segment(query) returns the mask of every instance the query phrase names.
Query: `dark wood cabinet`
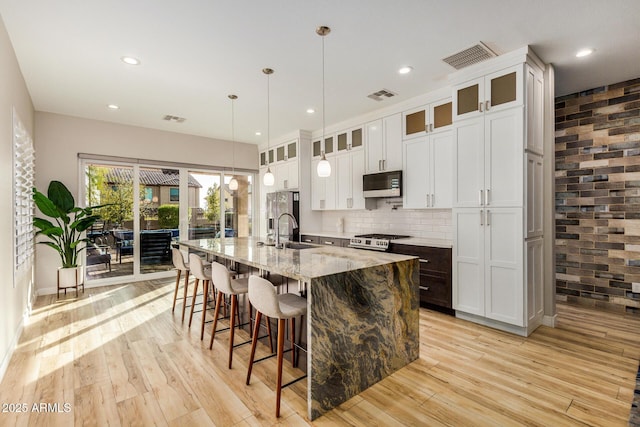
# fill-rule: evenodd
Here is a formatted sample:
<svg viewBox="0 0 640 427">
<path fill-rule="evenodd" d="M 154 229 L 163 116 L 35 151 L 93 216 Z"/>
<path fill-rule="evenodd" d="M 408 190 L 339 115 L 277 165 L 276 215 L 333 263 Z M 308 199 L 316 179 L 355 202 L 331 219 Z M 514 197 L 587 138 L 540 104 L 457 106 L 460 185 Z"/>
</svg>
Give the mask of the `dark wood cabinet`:
<svg viewBox="0 0 640 427">
<path fill-rule="evenodd" d="M 451 248 L 440 248 L 398 244 L 391 243 L 390 248 L 390 252 L 400 254 L 415 256 L 419 257 L 420 269 L 420 301 L 422 305 L 452 314 L 454 313 L 452 309 L 452 252 Z"/>
<path fill-rule="evenodd" d="M 329 237 L 324 237 L 315 235 L 311 235 L 303 234 L 301 237 L 301 242 L 308 243 L 326 245 L 341 247 L 346 247 L 350 244 L 350 239 Z"/>
<path fill-rule="evenodd" d="M 309 235 L 303 234 L 300 239 L 302 243 L 308 243 L 317 244 L 318 242 L 318 236 Z"/>
</svg>

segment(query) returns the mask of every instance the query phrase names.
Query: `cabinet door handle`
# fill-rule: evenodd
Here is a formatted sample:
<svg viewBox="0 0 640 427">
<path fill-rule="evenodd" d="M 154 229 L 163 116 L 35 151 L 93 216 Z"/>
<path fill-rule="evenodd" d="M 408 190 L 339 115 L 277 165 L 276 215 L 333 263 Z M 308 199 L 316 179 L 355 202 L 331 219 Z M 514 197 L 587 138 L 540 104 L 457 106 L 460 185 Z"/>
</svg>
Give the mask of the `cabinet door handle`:
<svg viewBox="0 0 640 427">
<path fill-rule="evenodd" d="M 420 257 L 419 262 L 422 263 L 428 263 L 431 262 L 427 259 L 421 259 Z"/>
<path fill-rule="evenodd" d="M 435 194 L 432 193 L 431 196 L 431 207 L 435 207 Z"/>
<path fill-rule="evenodd" d="M 433 124 L 431 124 L 433 123 L 429 124 L 429 131 L 432 132 L 433 132 Z"/>
<path fill-rule="evenodd" d="M 482 206 L 483 204 L 483 190 L 479 190 L 479 205 Z"/>
<path fill-rule="evenodd" d="M 430 203 L 429 203 L 430 201 L 429 194 L 426 194 L 426 206 L 429 207 L 430 207 Z"/>
<path fill-rule="evenodd" d="M 287 189 L 288 187 L 288 180 L 284 180 L 284 188 Z"/>
<path fill-rule="evenodd" d="M 486 213 L 486 225 L 488 226 L 492 225 L 490 223 L 490 210 L 487 210 Z"/>
<path fill-rule="evenodd" d="M 483 226 L 484 226 L 483 216 L 483 212 L 485 211 L 481 210 L 480 211 L 480 225 Z"/>
<path fill-rule="evenodd" d="M 429 287 L 427 286 L 419 286 L 420 291 L 421 290 L 428 291 L 429 289 Z"/>
<path fill-rule="evenodd" d="M 382 162 L 383 171 L 386 170 L 386 159 L 383 159 Z"/>
<path fill-rule="evenodd" d="M 308 243 L 312 243 L 312 239 L 303 239 L 304 242 Z"/>
<path fill-rule="evenodd" d="M 486 189 L 486 205 L 489 205 L 490 203 L 490 189 Z"/>
<path fill-rule="evenodd" d="M 488 111 L 489 111 L 490 107 L 490 101 L 488 100 L 486 101 L 485 102 L 485 110 Z"/>
<path fill-rule="evenodd" d="M 382 169 L 382 165 L 381 167 L 382 163 L 382 160 L 379 160 L 379 165 L 378 163 L 379 171 L 383 170 Z"/>
<path fill-rule="evenodd" d="M 325 241 L 324 244 L 327 245 L 334 245 L 335 243 L 336 242 L 329 241 Z"/>
<path fill-rule="evenodd" d="M 479 112 L 483 112 L 483 104 L 481 101 L 479 104 Z"/>
</svg>

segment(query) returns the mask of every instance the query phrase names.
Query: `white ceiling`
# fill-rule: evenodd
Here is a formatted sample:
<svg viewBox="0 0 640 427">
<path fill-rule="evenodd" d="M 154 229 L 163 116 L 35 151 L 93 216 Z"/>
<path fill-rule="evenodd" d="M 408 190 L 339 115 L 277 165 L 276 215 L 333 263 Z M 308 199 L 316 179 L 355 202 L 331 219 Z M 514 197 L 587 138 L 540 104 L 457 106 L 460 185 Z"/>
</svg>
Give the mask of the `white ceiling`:
<svg viewBox="0 0 640 427">
<path fill-rule="evenodd" d="M 640 0 L 317 0 L 240 0 L 108 0 L 0 0 L 0 13 L 9 34 L 36 110 L 231 140 L 231 106 L 227 94 L 234 93 L 239 97 L 235 104 L 236 141 L 267 144 L 267 79 L 261 71 L 265 66 L 276 69 L 270 80 L 271 98 L 271 140 L 296 129 L 316 130 L 322 127 L 321 38 L 314 32 L 317 25 L 329 25 L 333 30 L 325 39 L 326 77 L 326 126 L 443 87 L 452 68 L 440 60 L 481 41 L 501 54 L 529 44 L 543 61 L 556 66 L 556 95 L 568 94 L 607 84 L 640 77 Z M 377 103 L 366 96 L 385 87 L 399 96 Z M 119 60 L 124 55 L 137 56 L 143 63 L 138 66 L 127 66 Z M 576 51 L 584 47 L 595 48 L 595 54 L 585 58 L 575 58 Z M 161 120 L 168 114 L 187 118 L 184 123 L 172 123 Z M 398 75 L 397 68 L 410 64 L 415 70 L 407 75 Z M 110 102 L 122 108 L 113 112 L 105 107 Z M 310 116 L 305 109 L 313 107 L 319 112 Z"/>
</svg>

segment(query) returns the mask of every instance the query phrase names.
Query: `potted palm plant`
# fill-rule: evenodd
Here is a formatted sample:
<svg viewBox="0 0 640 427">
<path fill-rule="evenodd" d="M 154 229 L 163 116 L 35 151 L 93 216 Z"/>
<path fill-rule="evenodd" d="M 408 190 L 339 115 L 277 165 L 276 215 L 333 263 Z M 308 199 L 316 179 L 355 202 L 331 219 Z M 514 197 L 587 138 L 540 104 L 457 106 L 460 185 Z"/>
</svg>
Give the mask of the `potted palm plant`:
<svg viewBox="0 0 640 427">
<path fill-rule="evenodd" d="M 33 188 L 34 201 L 39 210 L 54 221 L 38 217 L 34 217 L 34 226 L 37 230 L 36 235 L 42 235 L 50 240 L 37 242 L 46 245 L 57 251 L 61 259 L 62 265 L 58 270 L 58 296 L 61 289 L 75 288 L 77 296 L 78 286 L 84 286 L 84 276 L 82 266 L 78 265 L 80 252 L 86 247 L 86 243 L 91 241 L 82 234 L 93 225 L 100 217 L 94 210 L 103 206 L 98 206 L 82 208 L 75 206 L 75 201 L 72 194 L 62 182 L 56 181 L 51 181 L 46 195 Z"/>
</svg>

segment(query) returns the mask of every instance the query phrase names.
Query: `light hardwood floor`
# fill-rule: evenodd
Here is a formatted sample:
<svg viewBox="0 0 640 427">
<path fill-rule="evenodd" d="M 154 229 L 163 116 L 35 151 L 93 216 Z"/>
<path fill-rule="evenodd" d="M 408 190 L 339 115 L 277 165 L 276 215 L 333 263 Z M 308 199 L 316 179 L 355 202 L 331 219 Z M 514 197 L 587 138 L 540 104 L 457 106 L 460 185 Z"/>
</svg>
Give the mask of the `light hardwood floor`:
<svg viewBox="0 0 640 427">
<path fill-rule="evenodd" d="M 244 385 L 249 345 L 235 349 L 233 370 L 227 369 L 227 333 L 218 334 L 212 351 L 208 350 L 208 339 L 199 341 L 199 315 L 194 316 L 194 326 L 190 330 L 180 320 L 180 304 L 171 314 L 173 280 L 161 280 L 86 290 L 77 300 L 71 296 L 57 302 L 54 296 L 39 297 L 0 387 L 0 404 L 27 404 L 27 413 L 0 413 L 0 426 L 140 425 L 203 426 L 305 425 L 328 426 L 340 425 L 371 426 L 424 425 L 483 426 L 539 425 L 544 426 L 583 425 L 626 426 L 640 357 L 640 318 L 559 304 L 558 328 L 541 327 L 528 338 L 516 337 L 422 308 L 420 322 L 421 358 L 310 424 L 306 418 L 305 380 L 283 390 L 281 419 L 274 418 L 275 358 L 255 365 L 251 386 Z M 34 412 L 33 403 L 58 403 L 60 412 Z M 285 381 L 297 374 L 285 362 Z"/>
</svg>

